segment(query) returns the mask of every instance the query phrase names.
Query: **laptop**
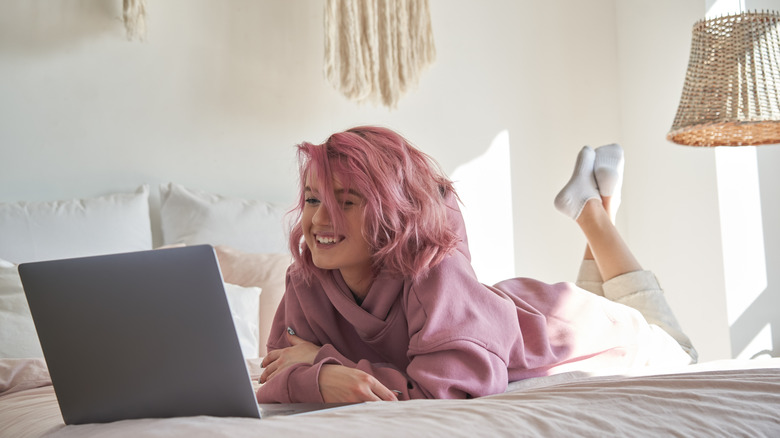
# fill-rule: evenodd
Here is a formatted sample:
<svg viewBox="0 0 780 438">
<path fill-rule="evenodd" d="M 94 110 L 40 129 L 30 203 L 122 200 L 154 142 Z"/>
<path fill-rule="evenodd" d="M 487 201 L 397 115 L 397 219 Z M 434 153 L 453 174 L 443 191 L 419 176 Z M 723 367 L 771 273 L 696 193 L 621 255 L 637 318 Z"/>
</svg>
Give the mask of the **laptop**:
<svg viewBox="0 0 780 438">
<path fill-rule="evenodd" d="M 161 418 L 199 415 L 260 418 L 261 414 L 234 326 L 215 252 L 210 245 L 195 246 L 19 264 L 19 272 L 65 424 L 100 423 L 139 418 Z"/>
</svg>

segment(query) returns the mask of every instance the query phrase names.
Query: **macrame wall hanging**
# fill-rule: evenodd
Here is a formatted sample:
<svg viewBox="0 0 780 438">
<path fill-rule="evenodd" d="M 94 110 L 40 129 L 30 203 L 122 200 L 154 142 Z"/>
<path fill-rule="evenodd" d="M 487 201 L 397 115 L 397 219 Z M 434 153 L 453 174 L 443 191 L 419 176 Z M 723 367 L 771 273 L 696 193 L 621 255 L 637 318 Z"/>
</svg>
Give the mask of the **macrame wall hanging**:
<svg viewBox="0 0 780 438">
<path fill-rule="evenodd" d="M 435 48 L 429 10 L 428 0 L 327 0 L 325 15 L 325 76 L 333 86 L 351 100 L 379 102 L 390 108 L 395 108 L 401 96 L 419 81 L 421 74 L 435 59 Z"/>
<path fill-rule="evenodd" d="M 142 41 L 145 37 L 146 29 L 145 21 L 146 11 L 146 0 L 123 0 L 123 19 L 128 39 L 131 40 L 137 38 Z"/>
</svg>

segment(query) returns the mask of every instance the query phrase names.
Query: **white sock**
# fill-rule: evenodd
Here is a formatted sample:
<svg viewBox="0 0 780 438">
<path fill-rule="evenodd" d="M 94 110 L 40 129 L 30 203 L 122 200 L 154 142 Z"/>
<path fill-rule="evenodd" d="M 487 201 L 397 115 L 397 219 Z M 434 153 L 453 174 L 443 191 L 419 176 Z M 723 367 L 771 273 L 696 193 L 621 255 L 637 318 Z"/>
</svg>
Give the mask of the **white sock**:
<svg viewBox="0 0 780 438">
<path fill-rule="evenodd" d="M 621 202 L 621 193 L 624 169 L 624 158 L 622 148 L 617 144 L 610 144 L 596 148 L 595 153 L 594 174 L 601 197 L 609 197 L 609 210 L 611 221 L 616 224 L 616 215 Z"/>
<path fill-rule="evenodd" d="M 594 173 L 600 195 L 603 196 L 620 196 L 623 178 L 624 164 L 623 149 L 617 144 L 610 144 L 604 146 L 598 147 L 595 151 Z"/>
<path fill-rule="evenodd" d="M 579 216 L 587 201 L 594 198 L 600 200 L 600 196 L 593 172 L 595 159 L 595 152 L 591 147 L 585 146 L 578 154 L 573 174 L 568 182 L 555 198 L 554 203 L 555 207 L 560 211 L 576 220 Z"/>
</svg>

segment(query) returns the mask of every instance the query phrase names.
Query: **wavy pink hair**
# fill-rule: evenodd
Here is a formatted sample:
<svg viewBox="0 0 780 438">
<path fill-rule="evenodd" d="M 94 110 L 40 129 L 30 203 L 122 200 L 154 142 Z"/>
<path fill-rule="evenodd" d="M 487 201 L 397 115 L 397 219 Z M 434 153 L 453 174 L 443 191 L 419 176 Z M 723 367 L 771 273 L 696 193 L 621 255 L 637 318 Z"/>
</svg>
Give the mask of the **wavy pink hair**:
<svg viewBox="0 0 780 438">
<path fill-rule="evenodd" d="M 456 246 L 460 239 L 448 224 L 445 197 L 449 194 L 456 195 L 451 182 L 441 171 L 438 165 L 432 158 L 415 148 L 399 134 L 386 128 L 365 126 L 334 134 L 323 143 L 318 145 L 305 142 L 297 146 L 298 150 L 300 194 L 297 205 L 291 212 L 296 216 L 289 243 L 295 261 L 292 272 L 300 274 L 309 279 L 317 270 L 312 261 L 309 249 L 303 238 L 301 219 L 305 201 L 304 190 L 308 176 L 316 178 L 319 186 L 319 199 L 328 211 L 337 231 L 344 228 L 345 219 L 333 192 L 333 179 L 337 177 L 344 189 L 354 189 L 365 198 L 363 233 L 373 252 L 372 264 L 376 273 L 381 269 L 406 277 L 416 278 L 438 263 Z"/>
</svg>

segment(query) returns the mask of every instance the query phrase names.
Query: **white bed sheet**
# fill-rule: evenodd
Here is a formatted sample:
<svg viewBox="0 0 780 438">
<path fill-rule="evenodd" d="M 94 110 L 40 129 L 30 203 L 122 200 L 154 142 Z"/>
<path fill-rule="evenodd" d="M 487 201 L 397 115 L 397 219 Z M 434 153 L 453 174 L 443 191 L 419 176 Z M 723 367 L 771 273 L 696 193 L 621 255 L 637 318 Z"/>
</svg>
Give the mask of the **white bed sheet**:
<svg viewBox="0 0 780 438">
<path fill-rule="evenodd" d="M 713 436 L 780 436 L 780 358 L 757 361 L 724 361 L 698 365 L 676 370 L 645 370 L 617 375 L 587 375 L 575 372 L 512 383 L 506 393 L 472 400 L 425 400 L 368 403 L 330 411 L 260 420 L 238 418 L 192 417 L 182 418 L 129 420 L 106 424 L 64 426 L 43 361 L 0 360 L 0 437 L 115 437 L 138 436 L 172 437 L 317 436 L 361 437 L 436 436 Z M 249 363 L 252 375 L 259 373 L 258 360 Z"/>
</svg>

